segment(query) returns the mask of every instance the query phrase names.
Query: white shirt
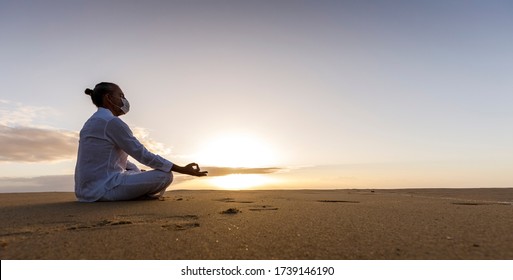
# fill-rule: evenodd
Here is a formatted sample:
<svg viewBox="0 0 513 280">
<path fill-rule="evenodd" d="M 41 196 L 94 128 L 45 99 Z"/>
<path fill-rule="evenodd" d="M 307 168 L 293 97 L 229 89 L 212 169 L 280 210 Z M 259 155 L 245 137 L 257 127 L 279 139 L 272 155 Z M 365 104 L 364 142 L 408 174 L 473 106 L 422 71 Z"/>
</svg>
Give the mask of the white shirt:
<svg viewBox="0 0 513 280">
<path fill-rule="evenodd" d="M 155 169 L 170 172 L 173 163 L 163 158 L 148 151 L 134 136 L 128 125 L 119 118 L 113 115 L 111 111 L 100 106 L 98 109 L 87 121 L 80 132 L 80 136 L 76 168 L 75 169 L 75 193 L 79 201 L 90 202 L 100 199 L 107 191 L 118 185 L 122 182 L 123 177 L 128 175 L 127 170 L 136 168 L 134 164 L 127 161 L 128 154 L 141 163 Z"/>
</svg>

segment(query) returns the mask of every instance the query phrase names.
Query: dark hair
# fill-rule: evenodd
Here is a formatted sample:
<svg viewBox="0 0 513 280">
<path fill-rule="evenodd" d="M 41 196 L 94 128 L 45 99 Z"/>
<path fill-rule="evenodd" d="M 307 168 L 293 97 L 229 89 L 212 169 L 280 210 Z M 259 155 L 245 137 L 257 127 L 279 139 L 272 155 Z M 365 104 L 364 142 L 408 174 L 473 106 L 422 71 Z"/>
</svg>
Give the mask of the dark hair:
<svg viewBox="0 0 513 280">
<path fill-rule="evenodd" d="M 84 90 L 85 94 L 91 96 L 92 101 L 95 106 L 99 107 L 103 107 L 103 97 L 104 95 L 112 93 L 118 86 L 116 84 L 108 82 L 101 82 L 95 86 L 94 90 L 87 88 Z"/>
</svg>

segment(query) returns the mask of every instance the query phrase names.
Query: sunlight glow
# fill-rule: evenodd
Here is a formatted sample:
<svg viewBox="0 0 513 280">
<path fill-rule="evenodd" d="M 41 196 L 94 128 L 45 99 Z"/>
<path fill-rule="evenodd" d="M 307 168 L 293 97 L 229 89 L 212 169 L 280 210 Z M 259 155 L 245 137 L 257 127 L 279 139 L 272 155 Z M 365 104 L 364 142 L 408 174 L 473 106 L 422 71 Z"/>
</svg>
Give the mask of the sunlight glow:
<svg viewBox="0 0 513 280">
<path fill-rule="evenodd" d="M 268 176 L 256 174 L 233 174 L 231 175 L 209 178 L 209 182 L 213 185 L 222 189 L 235 190 L 247 189 L 253 187 L 260 186 L 274 182 L 274 180 Z"/>
<path fill-rule="evenodd" d="M 233 135 L 225 135 L 214 139 L 210 141 L 200 149 L 200 151 L 195 157 L 200 164 L 225 167 L 260 167 L 273 165 L 275 158 L 273 153 L 269 147 L 257 138 L 250 135 L 235 134 Z"/>
</svg>

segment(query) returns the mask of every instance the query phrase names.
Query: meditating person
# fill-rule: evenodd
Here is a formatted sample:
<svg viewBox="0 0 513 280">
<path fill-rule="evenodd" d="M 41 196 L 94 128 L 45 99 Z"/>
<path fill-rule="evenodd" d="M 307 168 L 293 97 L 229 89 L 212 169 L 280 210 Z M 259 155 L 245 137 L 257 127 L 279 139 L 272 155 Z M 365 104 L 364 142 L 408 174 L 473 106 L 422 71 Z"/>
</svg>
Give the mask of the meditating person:
<svg viewBox="0 0 513 280">
<path fill-rule="evenodd" d="M 173 171 L 184 174 L 195 176 L 206 176 L 208 171 L 201 171 L 197 163 L 190 163 L 183 167 L 149 151 L 134 136 L 128 125 L 118 117 L 129 112 L 130 105 L 119 86 L 113 83 L 102 82 L 96 85 L 94 89 L 86 89 L 85 93 L 91 96 L 93 104 L 97 106 L 97 110 L 86 122 L 80 132 L 80 136 L 77 160 L 75 171 L 75 194 L 78 200 L 82 202 L 130 200 L 137 199 L 154 199 L 160 197 L 173 180 Z M 129 155 L 142 164 L 152 168 L 152 170 L 143 172 L 134 164 L 126 159 Z"/>
</svg>

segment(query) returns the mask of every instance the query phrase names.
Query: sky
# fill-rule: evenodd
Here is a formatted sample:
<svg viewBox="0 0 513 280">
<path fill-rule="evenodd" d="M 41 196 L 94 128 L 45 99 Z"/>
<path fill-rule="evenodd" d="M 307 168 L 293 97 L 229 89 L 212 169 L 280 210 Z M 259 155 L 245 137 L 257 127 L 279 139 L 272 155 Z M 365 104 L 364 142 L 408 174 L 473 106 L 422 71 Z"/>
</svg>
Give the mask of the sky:
<svg viewBox="0 0 513 280">
<path fill-rule="evenodd" d="M 513 78 L 513 1 L 299 1 L 0 1 L 0 189 L 12 191 L 36 190 L 49 184 L 71 190 L 79 133 L 84 122 L 97 110 L 83 90 L 105 80 L 118 84 L 131 104 L 131 111 L 122 118 L 149 149 L 178 164 L 195 161 L 206 167 L 235 167 L 264 168 L 257 175 L 272 178 L 266 185 L 282 188 L 343 188 L 446 187 L 513 187 Z M 182 187 L 191 189 L 205 181 L 183 178 Z"/>
</svg>

